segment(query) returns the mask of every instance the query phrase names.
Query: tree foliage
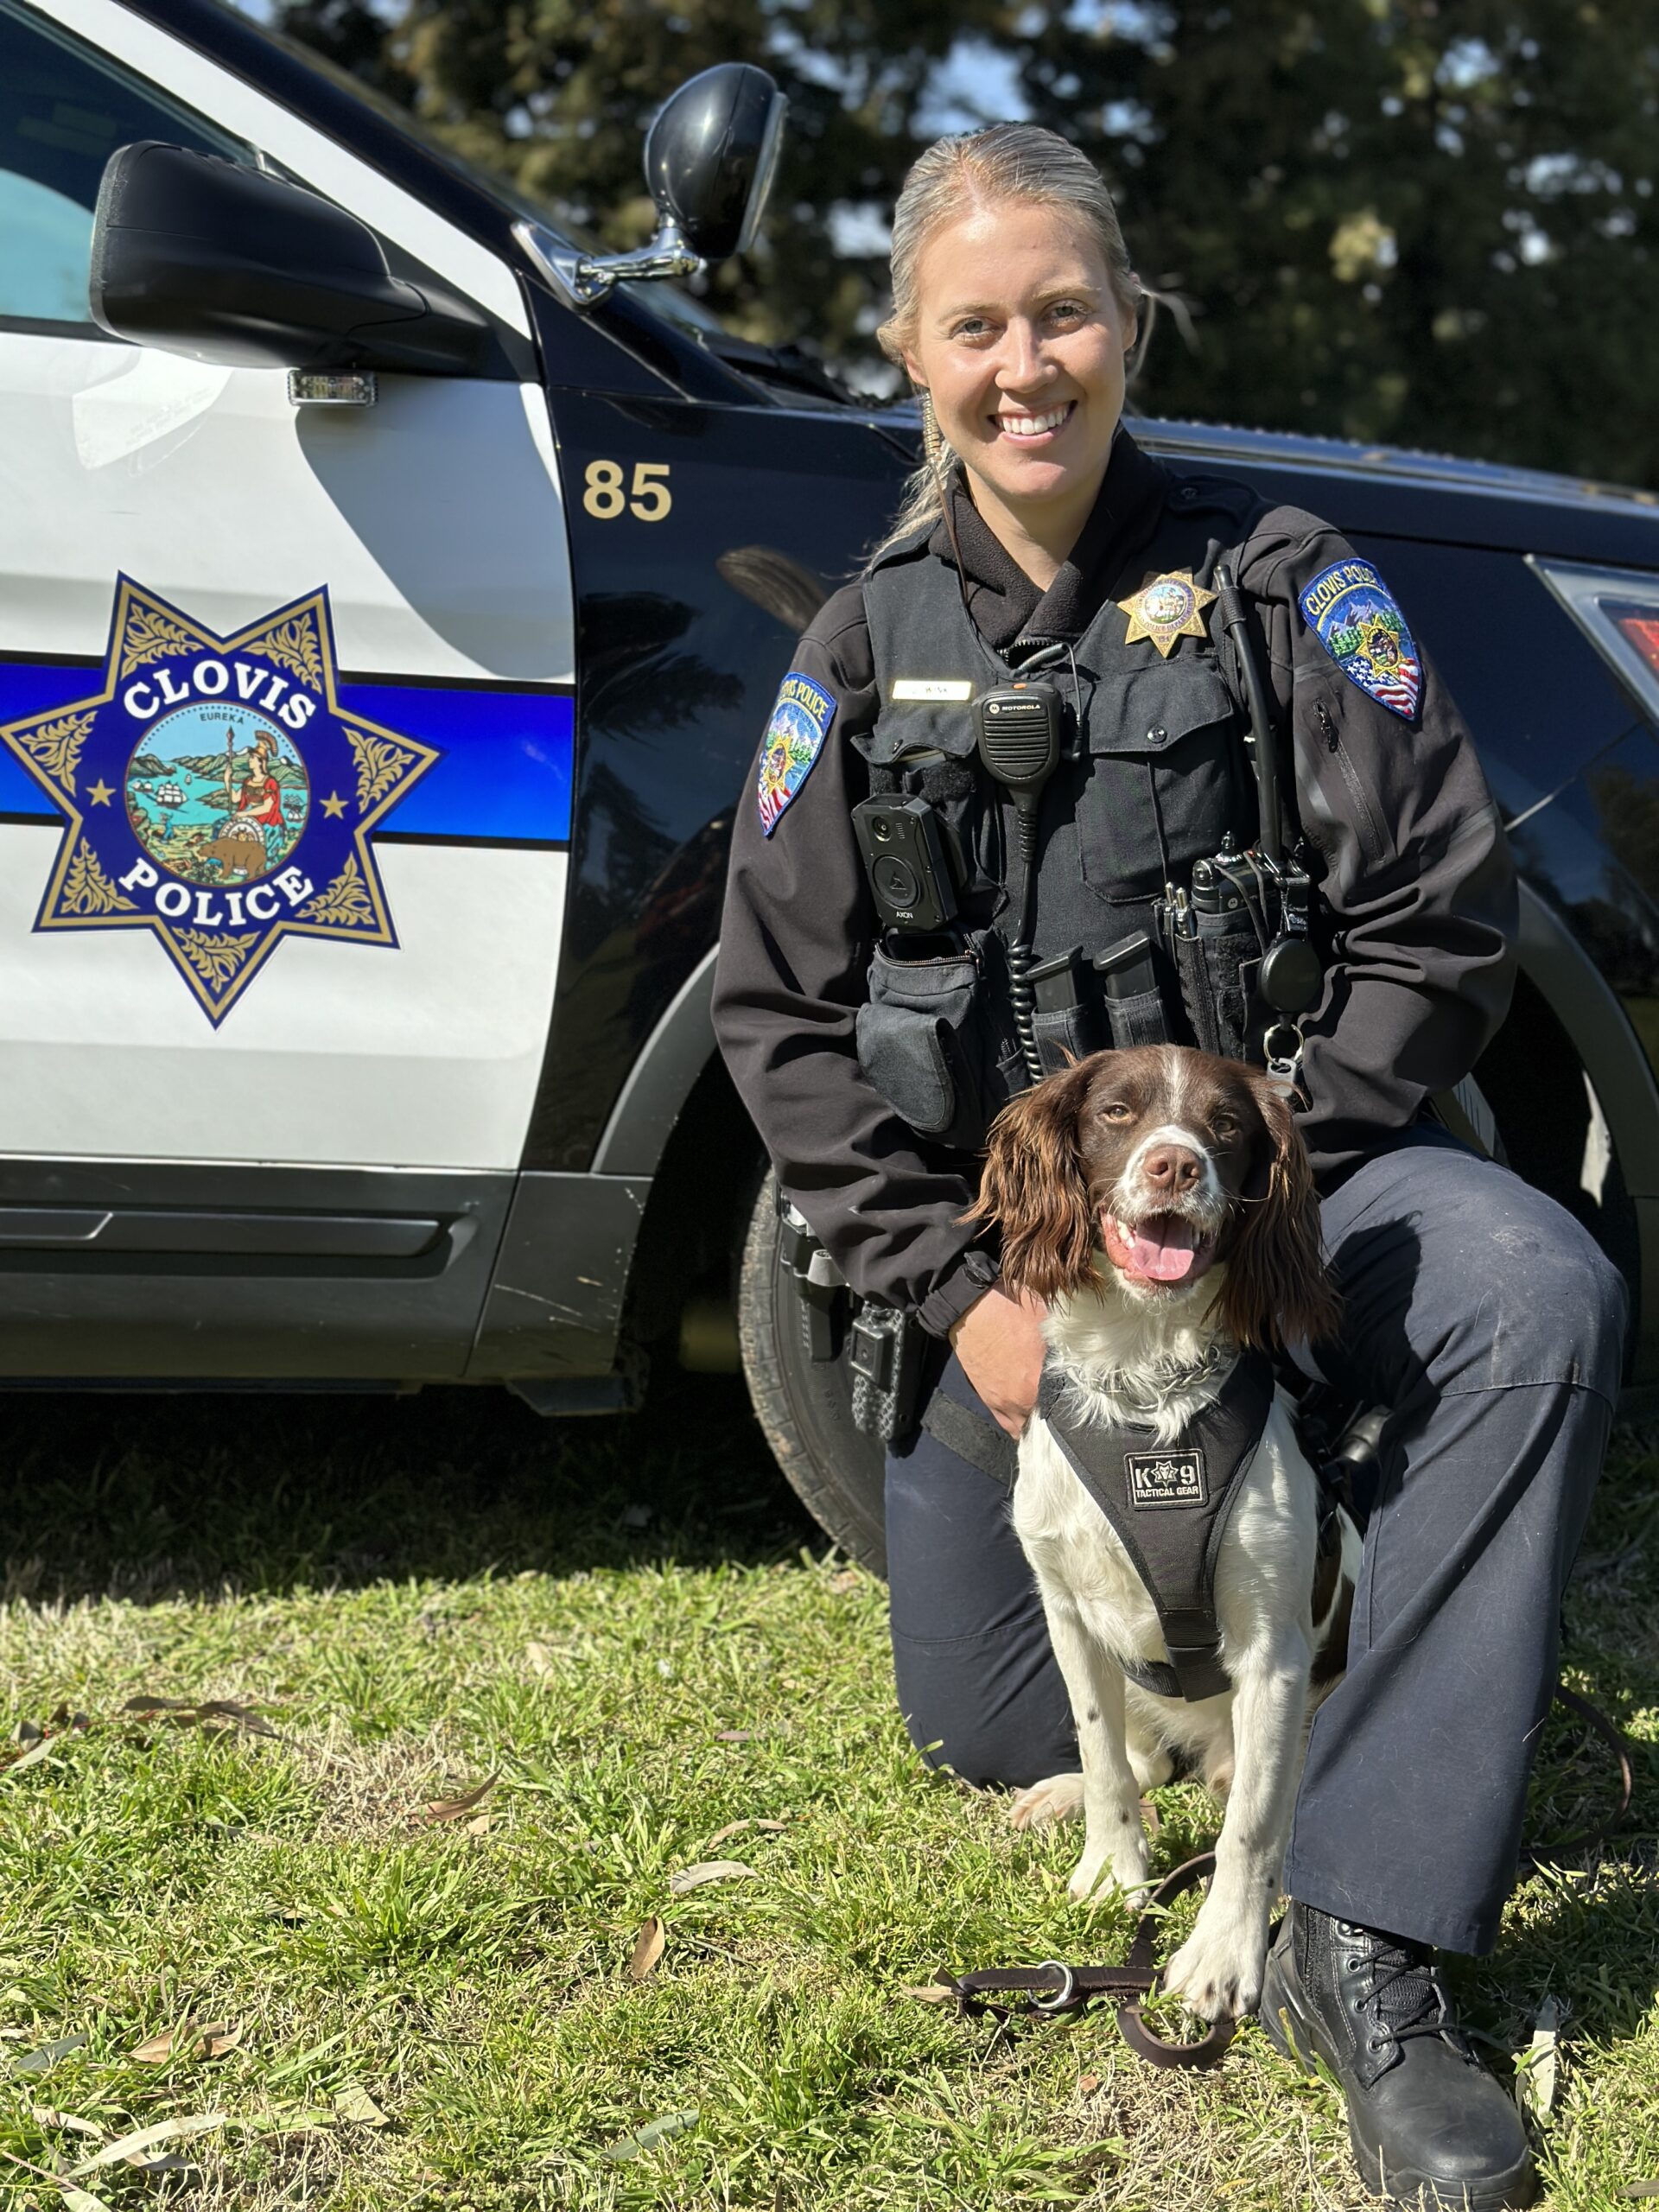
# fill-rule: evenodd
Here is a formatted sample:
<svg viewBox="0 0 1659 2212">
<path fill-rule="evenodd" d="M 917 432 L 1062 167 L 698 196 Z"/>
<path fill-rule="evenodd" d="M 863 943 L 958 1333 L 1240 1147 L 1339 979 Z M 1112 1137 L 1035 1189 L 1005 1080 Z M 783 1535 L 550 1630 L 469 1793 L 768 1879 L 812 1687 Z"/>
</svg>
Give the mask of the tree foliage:
<svg viewBox="0 0 1659 2212">
<path fill-rule="evenodd" d="M 1252 0 L 1249 7 L 1112 0 L 389 0 L 391 21 L 359 0 L 287 0 L 283 23 L 403 100 L 461 150 L 503 169 L 613 247 L 638 244 L 652 227 L 639 164 L 644 124 L 673 85 L 717 59 L 753 58 L 772 69 L 791 99 L 789 147 L 762 250 L 709 277 L 711 302 L 745 335 L 795 340 L 868 377 L 875 357 L 869 334 L 885 303 L 881 233 L 906 165 L 939 129 L 1015 113 L 1050 124 L 1091 154 L 1114 185 L 1136 265 L 1187 311 L 1159 331 L 1135 397 L 1141 410 L 1422 446 L 1639 483 L 1659 483 L 1659 416 L 1645 403 L 1659 313 L 1655 282 L 1659 156 L 1659 0 Z"/>
</svg>

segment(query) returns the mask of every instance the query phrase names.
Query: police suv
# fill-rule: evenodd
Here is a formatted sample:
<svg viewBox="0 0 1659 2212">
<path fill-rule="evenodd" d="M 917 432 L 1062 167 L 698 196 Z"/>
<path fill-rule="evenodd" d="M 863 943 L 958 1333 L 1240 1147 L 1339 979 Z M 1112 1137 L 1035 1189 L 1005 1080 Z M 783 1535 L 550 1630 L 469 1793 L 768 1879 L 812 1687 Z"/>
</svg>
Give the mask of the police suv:
<svg viewBox="0 0 1659 2212">
<path fill-rule="evenodd" d="M 799 353 L 733 340 L 671 280 L 747 242 L 763 203 L 783 115 L 762 72 L 732 64 L 683 86 L 652 126 L 646 168 L 663 224 L 640 254 L 597 263 L 505 183 L 478 175 L 345 80 L 213 0 L 0 0 L 0 1375 L 17 1382 L 137 1385 L 505 1383 L 550 1414 L 632 1406 L 651 1358 L 722 1357 L 709 1306 L 733 1295 L 756 1407 L 787 1473 L 835 1535 L 880 1559 L 880 1448 L 851 1427 L 841 1324 L 810 1345 L 757 1144 L 715 1055 L 708 1012 L 728 835 L 791 644 L 888 517 L 916 450 L 913 417 L 855 399 Z M 1326 516 L 1379 561 L 1467 714 L 1522 869 L 1521 982 L 1510 1022 L 1446 1115 L 1587 1221 L 1637 1292 L 1631 1382 L 1659 1379 L 1659 515 L 1649 495 L 1320 442 L 1141 423 L 1135 434 L 1174 467 L 1220 468 Z"/>
</svg>

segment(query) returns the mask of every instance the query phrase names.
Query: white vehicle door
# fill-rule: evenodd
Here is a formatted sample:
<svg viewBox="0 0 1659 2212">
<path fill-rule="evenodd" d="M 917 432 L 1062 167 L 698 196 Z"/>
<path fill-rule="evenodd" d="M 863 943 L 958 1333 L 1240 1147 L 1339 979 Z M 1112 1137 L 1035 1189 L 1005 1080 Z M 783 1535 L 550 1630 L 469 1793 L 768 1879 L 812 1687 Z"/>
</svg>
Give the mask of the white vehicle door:
<svg viewBox="0 0 1659 2212">
<path fill-rule="evenodd" d="M 517 279 L 487 249 L 251 86 L 112 0 L 0 1 L 0 1158 L 512 1173 L 518 1167 L 547 1039 L 564 897 L 574 697 L 571 575 L 554 450 Z M 376 404 L 330 408 L 292 404 L 283 372 L 215 367 L 105 338 L 88 320 L 86 283 L 94 200 L 108 154 L 145 137 L 274 168 L 336 202 L 523 344 L 505 371 L 469 377 L 380 376 Z"/>
</svg>

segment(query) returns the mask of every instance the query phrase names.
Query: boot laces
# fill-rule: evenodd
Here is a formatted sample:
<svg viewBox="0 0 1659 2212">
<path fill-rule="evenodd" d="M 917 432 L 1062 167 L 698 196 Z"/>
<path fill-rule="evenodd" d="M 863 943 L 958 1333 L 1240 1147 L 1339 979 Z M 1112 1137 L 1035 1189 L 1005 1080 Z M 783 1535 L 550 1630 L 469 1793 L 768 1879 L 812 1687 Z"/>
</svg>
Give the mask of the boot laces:
<svg viewBox="0 0 1659 2212">
<path fill-rule="evenodd" d="M 1442 2034 L 1467 2056 L 1432 1955 L 1422 1947 L 1347 1923 L 1340 1923 L 1338 1933 L 1344 1942 L 1359 1944 L 1372 1970 L 1372 1984 L 1358 2009 L 1371 2015 L 1376 2029 L 1375 2042 L 1391 2041 L 1397 2044 L 1416 2037 Z"/>
</svg>

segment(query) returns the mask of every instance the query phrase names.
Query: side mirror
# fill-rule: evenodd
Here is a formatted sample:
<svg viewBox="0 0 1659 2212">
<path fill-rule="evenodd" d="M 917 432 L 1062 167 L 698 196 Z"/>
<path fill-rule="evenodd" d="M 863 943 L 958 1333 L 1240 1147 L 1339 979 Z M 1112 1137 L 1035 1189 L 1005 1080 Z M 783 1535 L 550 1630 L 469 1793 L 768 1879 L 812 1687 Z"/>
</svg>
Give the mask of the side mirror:
<svg viewBox="0 0 1659 2212">
<path fill-rule="evenodd" d="M 687 276 L 705 264 L 747 250 L 758 229 L 773 182 L 788 103 L 767 72 L 753 65 L 725 62 L 702 72 L 678 88 L 658 111 L 647 131 L 644 174 L 658 213 L 658 229 L 650 245 L 631 254 L 594 259 L 576 253 L 540 225 L 523 219 L 513 229 L 569 306 L 585 309 L 604 297 L 620 279 Z"/>
<path fill-rule="evenodd" d="M 646 182 L 663 220 L 676 223 L 688 246 L 703 261 L 717 261 L 747 249 L 754 238 L 774 177 L 788 104 L 766 71 L 748 64 L 721 64 L 704 71 L 679 87 L 660 110 L 647 132 L 644 162 Z"/>
<path fill-rule="evenodd" d="M 110 334 L 215 364 L 325 372 L 370 370 L 435 374 L 464 374 L 479 363 L 489 334 L 482 312 L 434 284 L 417 287 L 391 276 L 378 238 L 353 216 L 296 184 L 159 141 L 140 141 L 117 149 L 105 166 L 94 217 L 88 295 L 93 320 Z"/>
</svg>

